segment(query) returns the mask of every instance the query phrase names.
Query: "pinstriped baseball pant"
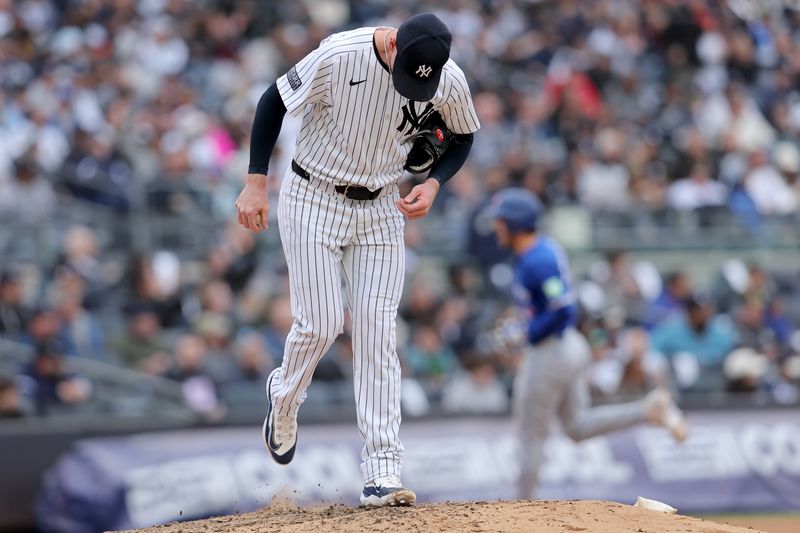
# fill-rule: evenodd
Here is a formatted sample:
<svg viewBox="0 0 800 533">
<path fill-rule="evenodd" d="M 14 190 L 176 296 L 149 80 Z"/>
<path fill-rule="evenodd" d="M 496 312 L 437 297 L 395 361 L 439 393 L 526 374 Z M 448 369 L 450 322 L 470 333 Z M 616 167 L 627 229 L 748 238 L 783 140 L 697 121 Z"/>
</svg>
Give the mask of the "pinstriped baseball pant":
<svg viewBox="0 0 800 533">
<path fill-rule="evenodd" d="M 294 321 L 287 339 L 282 365 L 273 394 L 277 413 L 284 414 L 304 401 L 315 367 L 343 329 L 344 315 L 341 279 L 344 274 L 347 300 L 352 320 L 354 386 L 359 430 L 364 443 L 361 468 L 366 483 L 387 475 L 399 475 L 404 449 L 399 439 L 401 371 L 396 349 L 396 317 L 403 286 L 405 262 L 403 235 L 405 221 L 394 204 L 399 197 L 397 185 L 388 185 L 374 201 L 351 200 L 334 191 L 334 186 L 318 180 L 305 180 L 289 169 L 281 187 L 278 211 L 279 229 L 289 272 L 291 308 Z"/>
<path fill-rule="evenodd" d="M 544 458 L 544 446 L 549 435 L 551 422 L 556 418 L 560 419 L 564 431 L 571 439 L 578 441 L 629 427 L 645 421 L 644 403 L 640 401 L 619 404 L 591 407 L 588 386 L 584 378 L 584 371 L 590 360 L 590 347 L 581 333 L 571 328 L 565 331 L 561 337 L 552 337 L 528 349 L 514 382 L 513 414 L 519 446 L 520 476 L 518 482 L 518 497 L 525 499 L 534 497 L 539 471 Z"/>
</svg>

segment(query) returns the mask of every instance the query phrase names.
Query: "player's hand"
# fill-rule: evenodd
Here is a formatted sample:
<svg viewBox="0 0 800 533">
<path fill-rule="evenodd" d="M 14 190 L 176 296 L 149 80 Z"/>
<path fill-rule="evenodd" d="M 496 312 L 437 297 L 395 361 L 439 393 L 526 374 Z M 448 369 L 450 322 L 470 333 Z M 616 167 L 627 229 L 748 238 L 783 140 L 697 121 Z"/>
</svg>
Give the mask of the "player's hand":
<svg viewBox="0 0 800 533">
<path fill-rule="evenodd" d="M 439 182 L 433 178 L 428 178 L 425 182 L 414 187 L 405 198 L 398 200 L 396 204 L 399 210 L 411 220 L 421 218 L 427 215 L 432 206 L 440 187 Z"/>
<path fill-rule="evenodd" d="M 258 232 L 267 229 L 268 225 L 269 202 L 267 192 L 267 176 L 260 174 L 248 174 L 245 185 L 236 202 L 237 211 L 239 224 L 248 229 Z"/>
</svg>

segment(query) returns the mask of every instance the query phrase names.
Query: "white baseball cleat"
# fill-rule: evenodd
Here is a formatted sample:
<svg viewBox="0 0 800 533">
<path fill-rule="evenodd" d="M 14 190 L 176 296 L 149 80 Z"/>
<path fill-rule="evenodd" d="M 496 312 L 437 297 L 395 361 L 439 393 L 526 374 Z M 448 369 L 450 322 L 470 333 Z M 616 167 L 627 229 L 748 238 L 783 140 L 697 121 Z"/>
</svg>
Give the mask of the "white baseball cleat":
<svg viewBox="0 0 800 533">
<path fill-rule="evenodd" d="M 291 462 L 295 454 L 297 435 L 297 405 L 289 415 L 278 415 L 274 410 L 271 392 L 272 384 L 276 373 L 279 369 L 275 368 L 269 375 L 266 386 L 266 390 L 268 401 L 268 412 L 262 427 L 262 431 L 264 442 L 272 457 L 277 463 L 285 465 Z"/>
<path fill-rule="evenodd" d="M 687 436 L 688 430 L 687 422 L 682 412 L 673 401 L 671 395 L 666 389 L 659 388 L 650 392 L 644 399 L 646 416 L 649 422 L 662 426 L 668 430 L 676 441 L 681 442 L 685 440 Z"/>
<path fill-rule="evenodd" d="M 403 487 L 399 477 L 394 475 L 376 479 L 365 486 L 360 497 L 360 506 L 367 507 L 400 506 L 412 506 L 416 501 L 416 494 L 412 491 Z"/>
</svg>

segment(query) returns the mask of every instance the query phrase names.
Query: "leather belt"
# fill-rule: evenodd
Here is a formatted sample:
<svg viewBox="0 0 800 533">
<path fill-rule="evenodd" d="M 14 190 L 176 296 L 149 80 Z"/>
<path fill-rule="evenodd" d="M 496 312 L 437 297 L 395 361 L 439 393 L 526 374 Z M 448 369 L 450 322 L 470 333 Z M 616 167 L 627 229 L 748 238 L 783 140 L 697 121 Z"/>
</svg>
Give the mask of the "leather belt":
<svg viewBox="0 0 800 533">
<path fill-rule="evenodd" d="M 373 191 L 363 186 L 347 185 L 337 185 L 335 188 L 336 192 L 341 194 L 350 199 L 362 201 L 373 200 L 379 196 L 382 190 L 382 187 Z M 291 165 L 293 171 L 303 178 L 310 181 L 312 175 L 304 169 L 294 160 L 292 160 Z"/>
</svg>

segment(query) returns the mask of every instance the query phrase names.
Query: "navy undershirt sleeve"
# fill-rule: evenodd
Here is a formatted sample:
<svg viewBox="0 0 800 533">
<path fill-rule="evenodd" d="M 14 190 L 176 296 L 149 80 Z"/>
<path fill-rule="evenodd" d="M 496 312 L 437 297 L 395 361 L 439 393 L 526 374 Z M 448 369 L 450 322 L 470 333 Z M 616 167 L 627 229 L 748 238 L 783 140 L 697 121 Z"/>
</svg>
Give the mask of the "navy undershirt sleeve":
<svg viewBox="0 0 800 533">
<path fill-rule="evenodd" d="M 248 172 L 252 174 L 267 174 L 269 161 L 281 129 L 283 119 L 286 113 L 286 108 L 278 90 L 277 85 L 273 83 L 264 93 L 258 103 L 251 131 L 250 158 Z"/>
<path fill-rule="evenodd" d="M 474 136 L 473 132 L 468 134 L 456 134 L 450 144 L 441 157 L 431 170 L 429 176 L 437 180 L 442 185 L 458 172 L 466 160 L 470 152 L 473 142 Z"/>
</svg>

